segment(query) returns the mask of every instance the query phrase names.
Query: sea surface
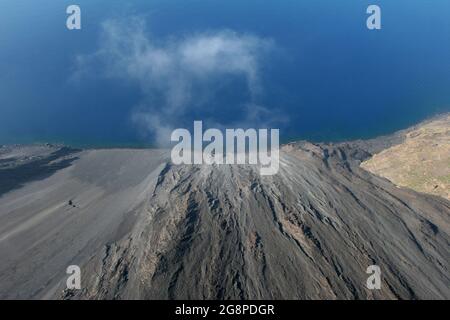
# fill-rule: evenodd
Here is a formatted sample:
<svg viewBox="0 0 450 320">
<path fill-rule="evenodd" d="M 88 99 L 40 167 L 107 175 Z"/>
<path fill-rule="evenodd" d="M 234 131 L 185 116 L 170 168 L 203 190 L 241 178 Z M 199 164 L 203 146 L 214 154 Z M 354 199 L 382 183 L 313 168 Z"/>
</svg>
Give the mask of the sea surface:
<svg viewBox="0 0 450 320">
<path fill-rule="evenodd" d="M 186 37 L 193 34 L 226 30 L 265 39 L 271 43 L 272 49 L 261 58 L 258 76 L 260 91 L 254 102 L 271 111 L 267 116 L 285 119 L 278 124 L 282 140 L 305 139 L 316 141 L 335 141 L 373 137 L 407 127 L 437 113 L 450 111 L 450 0 L 339 0 L 291 0 L 155 0 L 151 1 L 87 0 L 75 1 L 82 8 L 82 30 L 70 31 L 66 28 L 66 8 L 74 1 L 36 0 L 1 0 L 0 5 L 0 144 L 44 142 L 56 142 L 79 146 L 145 146 L 154 144 L 152 136 L 143 133 L 132 120 L 133 111 L 146 97 L 139 85 L 119 78 L 89 76 L 73 82 L 77 56 L 90 55 L 99 49 L 102 22 L 112 19 L 126 20 L 136 16 L 145 21 L 148 32 L 155 43 Z M 215 92 L 212 102 L 216 111 L 213 121 L 228 124 L 239 118 L 239 107 L 248 102 L 247 87 L 239 81 L 225 82 L 223 90 Z M 366 26 L 368 4 L 378 4 L 382 10 L 382 30 L 370 31 Z M 202 110 L 182 116 L 187 123 L 202 117 Z"/>
</svg>

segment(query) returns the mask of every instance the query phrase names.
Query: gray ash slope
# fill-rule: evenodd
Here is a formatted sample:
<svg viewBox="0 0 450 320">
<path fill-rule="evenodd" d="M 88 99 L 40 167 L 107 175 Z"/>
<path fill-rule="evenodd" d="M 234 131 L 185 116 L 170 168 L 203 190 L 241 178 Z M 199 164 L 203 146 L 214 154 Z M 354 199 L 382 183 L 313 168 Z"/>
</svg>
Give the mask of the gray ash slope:
<svg viewBox="0 0 450 320">
<path fill-rule="evenodd" d="M 0 195 L 10 191 L 21 187 L 26 183 L 30 181 L 42 179 L 51 175 L 61 169 L 69 166 L 76 159 L 75 155 L 79 150 L 57 145 L 46 144 L 42 145 L 23 146 L 19 145 L 7 146 L 0 146 Z"/>
<path fill-rule="evenodd" d="M 449 250 L 450 238 L 450 203 L 444 199 L 398 188 L 385 179 L 374 176 L 359 167 L 360 162 L 370 156 L 369 148 L 364 148 L 364 143 L 329 145 L 300 142 L 284 146 L 281 152 L 280 172 L 276 175 L 262 177 L 255 166 L 174 166 L 166 161 L 145 198 L 134 210 L 135 221 L 120 230 L 120 238 L 106 244 L 82 266 L 84 278 L 82 291 L 65 291 L 59 298 L 74 299 L 371 299 L 421 299 L 450 298 Z M 379 265 L 382 272 L 382 290 L 368 290 L 365 286 L 367 277 L 366 268 L 374 264 Z"/>
</svg>

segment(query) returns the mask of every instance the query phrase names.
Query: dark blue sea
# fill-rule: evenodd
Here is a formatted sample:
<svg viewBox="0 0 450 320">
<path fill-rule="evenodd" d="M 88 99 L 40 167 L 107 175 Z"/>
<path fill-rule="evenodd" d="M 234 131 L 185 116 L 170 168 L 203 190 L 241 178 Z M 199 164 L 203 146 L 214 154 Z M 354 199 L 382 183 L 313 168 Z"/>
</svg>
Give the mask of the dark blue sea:
<svg viewBox="0 0 450 320">
<path fill-rule="evenodd" d="M 241 124 L 247 127 L 273 126 L 279 128 L 282 140 L 305 139 L 316 141 L 334 141 L 372 137 L 402 129 L 438 113 L 450 111 L 450 1 L 446 0 L 307 0 L 132 0 L 76 0 L 81 9 L 82 30 L 66 29 L 66 8 L 74 1 L 36 0 L 1 0 L 0 5 L 0 144 L 13 143 L 56 142 L 79 146 L 143 146 L 155 144 L 157 133 L 165 134 L 163 129 L 191 125 L 194 120 L 204 120 L 210 126 L 226 127 Z M 382 30 L 368 30 L 366 9 L 371 3 L 381 7 Z"/>
</svg>

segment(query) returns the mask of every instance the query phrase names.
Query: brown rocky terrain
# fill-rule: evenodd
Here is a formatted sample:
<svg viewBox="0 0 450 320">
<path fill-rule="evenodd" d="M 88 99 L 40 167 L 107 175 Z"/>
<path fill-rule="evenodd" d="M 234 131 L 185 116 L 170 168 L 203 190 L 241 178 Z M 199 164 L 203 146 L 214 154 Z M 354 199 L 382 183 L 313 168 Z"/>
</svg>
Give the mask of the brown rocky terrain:
<svg viewBox="0 0 450 320">
<path fill-rule="evenodd" d="M 404 134 L 405 139 L 402 143 L 393 146 L 376 154 L 366 161 L 361 164 L 363 168 L 373 173 L 388 179 L 398 186 L 410 188 L 417 191 L 437 195 L 450 200 L 450 113 L 437 119 L 432 120 L 412 129 Z"/>
</svg>

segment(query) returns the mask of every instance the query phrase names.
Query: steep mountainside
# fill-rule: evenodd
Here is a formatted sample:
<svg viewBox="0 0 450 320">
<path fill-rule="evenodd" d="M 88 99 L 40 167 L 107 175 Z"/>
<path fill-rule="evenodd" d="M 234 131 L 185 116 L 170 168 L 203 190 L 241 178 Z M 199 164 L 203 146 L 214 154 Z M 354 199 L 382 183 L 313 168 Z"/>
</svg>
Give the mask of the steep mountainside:
<svg viewBox="0 0 450 320">
<path fill-rule="evenodd" d="M 387 138 L 331 145 L 297 142 L 282 146 L 280 169 L 275 176 L 260 176 L 258 167 L 247 165 L 172 165 L 166 150 L 97 150 L 79 151 L 56 147 L 19 150 L 15 147 L 1 147 L 0 177 L 9 177 L 0 181 L 0 278 L 0 298 L 129 299 L 421 299 L 450 298 L 450 201 L 397 186 L 361 168 L 360 164 L 382 149 L 403 143 L 406 138 L 402 132 Z M 81 268 L 82 290 L 66 290 L 66 267 L 77 264 Z M 372 264 L 381 268 L 381 290 L 366 289 L 367 269 Z M 23 164 L 27 175 L 17 174 Z"/>
<path fill-rule="evenodd" d="M 254 166 L 174 166 L 167 164 L 160 174 L 152 192 L 138 210 L 139 218 L 122 239 L 109 244 L 84 267 L 88 286 L 81 292 L 66 292 L 65 297 L 110 299 L 121 298 L 144 299 L 322 299 L 373 299 L 450 298 L 449 251 L 449 223 L 450 203 L 443 199 L 425 196 L 408 190 L 400 190 L 390 183 L 359 168 L 359 160 L 354 159 L 368 155 L 350 148 L 300 143 L 285 146 L 282 152 L 281 170 L 277 176 L 261 177 Z M 367 277 L 366 268 L 374 263 L 382 269 L 382 290 L 368 290 L 365 286 Z"/>
</svg>

